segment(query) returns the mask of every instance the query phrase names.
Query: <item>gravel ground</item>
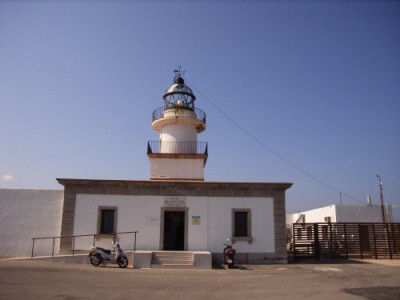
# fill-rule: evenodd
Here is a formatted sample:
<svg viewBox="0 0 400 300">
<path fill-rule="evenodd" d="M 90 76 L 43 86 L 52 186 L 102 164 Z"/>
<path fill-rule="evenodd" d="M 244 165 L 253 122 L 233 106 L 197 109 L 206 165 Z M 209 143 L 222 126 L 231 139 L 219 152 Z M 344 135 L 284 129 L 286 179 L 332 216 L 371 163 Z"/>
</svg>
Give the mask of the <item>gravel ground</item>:
<svg viewBox="0 0 400 300">
<path fill-rule="evenodd" d="M 4 261 L 0 262 L 0 299 L 161 299 L 315 299 L 369 299 L 400 300 L 400 261 L 352 261 L 328 263 L 308 262 L 283 265 L 251 265 L 239 266 L 234 269 L 225 269 L 217 266 L 211 270 L 121 269 L 113 266 L 99 267 L 84 264 L 46 263 L 27 261 Z"/>
</svg>

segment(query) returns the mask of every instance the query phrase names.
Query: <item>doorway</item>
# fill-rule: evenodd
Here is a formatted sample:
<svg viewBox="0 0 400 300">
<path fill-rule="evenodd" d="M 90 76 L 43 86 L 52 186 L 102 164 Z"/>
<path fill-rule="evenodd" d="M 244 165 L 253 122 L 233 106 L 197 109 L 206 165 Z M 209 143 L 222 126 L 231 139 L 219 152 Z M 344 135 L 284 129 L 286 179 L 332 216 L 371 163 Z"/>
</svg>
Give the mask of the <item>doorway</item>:
<svg viewBox="0 0 400 300">
<path fill-rule="evenodd" d="M 165 210 L 165 208 L 162 212 L 163 221 L 162 224 L 162 241 L 161 245 L 163 250 L 182 251 L 186 250 L 187 238 L 187 229 L 186 214 L 186 210 Z"/>
</svg>

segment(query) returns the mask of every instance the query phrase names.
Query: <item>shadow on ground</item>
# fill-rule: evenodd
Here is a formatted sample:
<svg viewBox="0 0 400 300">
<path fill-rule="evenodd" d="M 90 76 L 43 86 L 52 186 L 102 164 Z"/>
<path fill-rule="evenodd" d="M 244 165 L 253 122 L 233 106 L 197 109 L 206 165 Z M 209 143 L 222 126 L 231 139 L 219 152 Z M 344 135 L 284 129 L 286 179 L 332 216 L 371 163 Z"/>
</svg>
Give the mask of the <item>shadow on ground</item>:
<svg viewBox="0 0 400 300">
<path fill-rule="evenodd" d="M 344 291 L 350 294 L 351 294 L 364 297 L 368 299 L 375 300 L 396 300 L 400 299 L 400 287 L 386 287 L 381 286 L 377 287 L 358 288 L 348 289 L 344 289 Z"/>
<path fill-rule="evenodd" d="M 307 259 L 297 259 L 295 260 L 291 260 L 290 259 L 289 264 L 319 264 L 317 265 L 326 264 L 369 264 L 369 262 L 357 260 L 341 260 L 337 259 L 333 260 L 327 260 Z"/>
<path fill-rule="evenodd" d="M 236 265 L 229 269 L 227 266 L 228 265 L 220 264 L 213 264 L 212 267 L 212 269 L 221 270 L 253 270 L 249 265 L 243 266 L 245 265 Z"/>
</svg>

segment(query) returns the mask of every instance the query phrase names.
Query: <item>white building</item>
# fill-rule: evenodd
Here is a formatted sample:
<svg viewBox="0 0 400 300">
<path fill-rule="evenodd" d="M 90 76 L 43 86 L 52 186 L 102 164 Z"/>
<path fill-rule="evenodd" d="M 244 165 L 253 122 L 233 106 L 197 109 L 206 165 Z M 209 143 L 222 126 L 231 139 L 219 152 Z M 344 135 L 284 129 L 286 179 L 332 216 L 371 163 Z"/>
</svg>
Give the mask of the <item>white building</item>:
<svg viewBox="0 0 400 300">
<path fill-rule="evenodd" d="M 344 222 L 354 223 L 361 222 L 377 223 L 382 222 L 382 209 L 380 205 L 349 205 L 335 204 L 311 210 L 299 212 L 287 215 L 287 224 L 300 223 L 318 223 L 331 222 L 335 223 Z M 393 221 L 392 206 L 386 204 L 384 207 L 385 221 L 389 223 Z"/>
<path fill-rule="evenodd" d="M 393 223 L 392 209 L 391 205 L 385 205 L 383 208 L 379 205 L 332 205 L 324 207 L 296 213 L 287 216 L 288 243 L 288 247 L 296 258 L 332 259 L 367 258 L 399 258 L 399 240 L 400 228 L 399 224 Z"/>
<path fill-rule="evenodd" d="M 61 208 L 56 196 L 54 202 L 45 204 L 37 201 L 38 206 L 47 205 L 52 206 L 54 219 L 43 226 L 28 228 L 24 238 L 53 235 L 62 237 L 59 246 L 60 253 L 69 253 L 71 249 L 86 250 L 92 242 L 93 237 L 70 238 L 77 235 L 96 234 L 96 244 L 109 245 L 110 239 L 109 233 L 137 231 L 136 250 L 163 251 L 167 250 L 186 251 L 211 251 L 214 262 L 221 262 L 223 245 L 227 238 L 231 239 L 237 252 L 238 263 L 287 263 L 285 209 L 285 191 L 293 184 L 289 183 L 210 182 L 204 180 L 204 169 L 208 155 L 208 146 L 206 142 L 199 142 L 196 136 L 206 129 L 206 114 L 195 106 L 195 97 L 179 72 L 163 97 L 164 105 L 153 112 L 152 128 L 160 134 L 159 141 L 148 142 L 148 157 L 150 161 L 150 180 L 125 180 L 57 179 L 60 184 L 64 186 L 64 195 Z M 128 235 L 119 235 L 120 241 L 125 251 L 133 248 L 133 238 Z M 32 212 L 32 218 L 45 219 L 47 214 L 39 209 Z M 0 199 L 1 211 L 15 204 Z M 0 233 L 0 238 L 6 237 L 3 226 Z M 23 229 L 16 220 L 17 232 Z M 46 232 L 50 228 L 59 232 Z M 31 249 L 30 243 L 27 248 Z"/>
</svg>

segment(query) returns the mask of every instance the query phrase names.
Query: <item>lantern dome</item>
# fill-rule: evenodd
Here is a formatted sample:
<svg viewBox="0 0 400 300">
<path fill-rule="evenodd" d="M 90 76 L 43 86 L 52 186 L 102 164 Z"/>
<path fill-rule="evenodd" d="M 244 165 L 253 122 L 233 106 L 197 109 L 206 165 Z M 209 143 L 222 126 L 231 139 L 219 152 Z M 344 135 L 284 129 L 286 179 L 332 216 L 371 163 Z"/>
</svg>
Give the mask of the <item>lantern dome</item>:
<svg viewBox="0 0 400 300">
<path fill-rule="evenodd" d="M 194 110 L 194 102 L 196 98 L 191 89 L 184 83 L 184 80 L 179 73 L 174 79 L 173 83 L 167 90 L 163 97 L 164 101 L 164 109 L 176 108 L 180 108 Z"/>
</svg>

